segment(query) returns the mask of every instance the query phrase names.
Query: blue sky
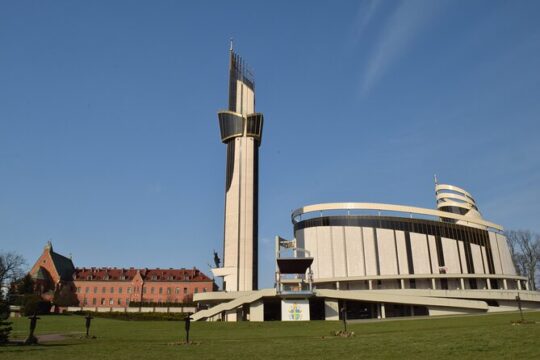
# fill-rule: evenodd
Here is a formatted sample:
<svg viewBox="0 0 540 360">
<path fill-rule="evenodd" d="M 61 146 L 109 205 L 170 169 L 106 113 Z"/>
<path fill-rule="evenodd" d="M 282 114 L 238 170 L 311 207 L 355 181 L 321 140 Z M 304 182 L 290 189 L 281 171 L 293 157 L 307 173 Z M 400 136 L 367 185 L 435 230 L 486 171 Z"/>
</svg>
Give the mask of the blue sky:
<svg viewBox="0 0 540 360">
<path fill-rule="evenodd" d="M 92 1 L 1 1 L 0 6 L 0 250 L 20 252 L 32 264 L 49 238 L 58 252 L 72 255 L 77 266 L 198 267 L 207 272 L 213 249 L 221 251 L 225 171 L 225 146 L 220 142 L 216 111 L 227 106 L 228 38 L 235 38 L 235 47 L 254 69 L 257 83 L 257 109 L 266 115 L 260 162 L 260 285 L 273 285 L 273 236 L 292 237 L 291 210 L 314 202 L 367 201 L 434 207 L 433 173 L 443 182 L 462 186 L 474 195 L 485 218 L 511 229 L 527 228 L 540 233 L 538 218 L 540 211 L 540 68 L 540 3 L 536 1 L 341 1 L 270 2 Z"/>
</svg>

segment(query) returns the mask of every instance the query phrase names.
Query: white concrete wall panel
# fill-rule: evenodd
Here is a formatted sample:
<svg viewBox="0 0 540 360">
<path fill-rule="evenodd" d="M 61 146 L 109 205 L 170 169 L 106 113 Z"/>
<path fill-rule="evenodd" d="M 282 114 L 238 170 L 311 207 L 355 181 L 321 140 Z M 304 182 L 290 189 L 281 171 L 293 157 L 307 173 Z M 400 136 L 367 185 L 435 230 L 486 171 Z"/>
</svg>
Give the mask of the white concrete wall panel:
<svg viewBox="0 0 540 360">
<path fill-rule="evenodd" d="M 496 234 L 492 232 L 488 232 L 489 236 L 489 241 L 491 248 L 491 252 L 493 257 L 493 261 L 496 275 L 497 274 L 503 274 L 503 272 L 501 260 Z"/>
<path fill-rule="evenodd" d="M 393 275 L 398 273 L 397 263 L 395 242 L 394 237 L 394 231 L 387 229 L 377 229 L 377 234 L 378 252 L 380 269 L 381 275 Z"/>
<path fill-rule="evenodd" d="M 473 261 L 474 271 L 477 274 L 484 274 L 485 272 L 483 265 L 482 256 L 482 251 L 480 245 L 474 244 L 471 243 L 471 249 L 472 257 Z"/>
<path fill-rule="evenodd" d="M 322 278 L 334 277 L 333 264 L 333 254 L 332 247 L 331 228 L 328 226 L 320 226 L 316 227 L 317 231 L 317 242 L 319 265 L 318 263 L 319 277 Z"/>
<path fill-rule="evenodd" d="M 501 234 L 496 234 L 499 250 L 501 257 L 501 262 L 504 274 L 509 275 L 516 275 L 515 267 L 511 257 L 510 250 L 508 246 L 507 238 Z"/>
<path fill-rule="evenodd" d="M 488 274 L 489 272 L 489 268 L 486 249 L 484 246 L 481 246 L 481 251 L 484 267 L 485 273 Z"/>
<path fill-rule="evenodd" d="M 466 259 L 464 245 L 463 241 L 457 241 L 459 248 L 459 254 L 461 262 L 462 269 L 462 273 L 468 273 L 468 267 Z"/>
<path fill-rule="evenodd" d="M 307 249 L 305 242 L 304 235 L 304 229 L 302 229 L 296 231 L 294 237 L 296 241 L 297 247 L 304 249 Z M 309 255 L 305 255 L 304 252 L 300 252 L 302 251 L 298 252 L 298 257 L 302 257 L 307 256 Z"/>
<path fill-rule="evenodd" d="M 396 230 L 395 233 L 395 237 L 398 255 L 399 265 L 399 273 L 402 274 L 409 274 L 408 264 L 408 260 L 406 250 L 405 235 L 403 231 Z"/>
<path fill-rule="evenodd" d="M 364 265 L 362 230 L 360 227 L 346 226 L 345 228 L 344 226 L 346 243 L 347 261 L 348 276 L 365 276 Z"/>
<path fill-rule="evenodd" d="M 363 234 L 365 259 L 366 265 L 366 271 L 367 275 L 377 275 L 376 258 L 374 239 L 374 235 L 373 228 L 369 228 L 365 227 L 366 228 L 362 228 Z"/>
<path fill-rule="evenodd" d="M 344 228 L 340 226 L 333 226 L 329 229 L 331 229 L 332 242 L 333 262 L 334 277 L 343 277 L 347 276 L 347 260 L 345 254 L 345 245 Z"/>
<path fill-rule="evenodd" d="M 439 265 L 437 253 L 435 236 L 431 235 L 428 235 L 429 251 L 430 251 L 432 271 L 433 274 L 439 274 Z"/>
<path fill-rule="evenodd" d="M 312 266 L 313 276 L 318 279 L 319 275 L 319 257 L 317 235 L 317 227 L 309 227 L 302 230 L 305 244 L 305 249 L 309 251 L 310 254 L 314 259 Z"/>
<path fill-rule="evenodd" d="M 414 273 L 417 274 L 430 274 L 431 272 L 429 265 L 429 256 L 427 242 L 427 238 L 425 234 L 410 233 L 411 245 L 413 259 Z"/>
<path fill-rule="evenodd" d="M 441 240 L 443 249 L 443 253 L 445 262 L 445 266 L 447 267 L 447 273 L 456 274 L 461 273 L 460 269 L 458 253 L 456 240 L 442 237 Z"/>
</svg>

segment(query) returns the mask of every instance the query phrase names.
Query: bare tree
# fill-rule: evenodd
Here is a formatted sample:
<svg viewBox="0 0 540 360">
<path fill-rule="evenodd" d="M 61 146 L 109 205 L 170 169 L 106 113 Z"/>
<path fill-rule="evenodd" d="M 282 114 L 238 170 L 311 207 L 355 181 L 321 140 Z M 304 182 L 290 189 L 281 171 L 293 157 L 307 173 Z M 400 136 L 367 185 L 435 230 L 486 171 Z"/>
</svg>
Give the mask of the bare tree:
<svg viewBox="0 0 540 360">
<path fill-rule="evenodd" d="M 526 276 L 528 279 L 532 290 L 536 290 L 536 273 L 540 268 L 540 235 L 527 230 L 520 230 L 516 231 L 508 231 L 505 233 L 509 243 L 511 255 L 519 275 Z"/>
<path fill-rule="evenodd" d="M 26 263 L 24 259 L 21 255 L 11 252 L 6 252 L 0 251 L 0 290 L 8 287 L 11 282 L 23 276 Z"/>
</svg>

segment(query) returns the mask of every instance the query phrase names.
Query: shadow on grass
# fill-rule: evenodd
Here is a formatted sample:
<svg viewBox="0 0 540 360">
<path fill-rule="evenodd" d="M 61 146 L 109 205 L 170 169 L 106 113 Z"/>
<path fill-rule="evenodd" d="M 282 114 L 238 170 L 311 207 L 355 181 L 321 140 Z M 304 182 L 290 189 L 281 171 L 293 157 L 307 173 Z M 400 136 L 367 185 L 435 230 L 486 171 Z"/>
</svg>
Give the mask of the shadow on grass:
<svg viewBox="0 0 540 360">
<path fill-rule="evenodd" d="M 26 345 L 23 340 L 14 340 L 2 346 L 1 348 L 14 350 L 17 352 L 33 352 L 38 351 L 47 350 L 47 348 L 57 348 L 73 346 L 77 346 L 82 344 L 81 342 L 67 343 L 41 343 L 30 345 Z"/>
</svg>

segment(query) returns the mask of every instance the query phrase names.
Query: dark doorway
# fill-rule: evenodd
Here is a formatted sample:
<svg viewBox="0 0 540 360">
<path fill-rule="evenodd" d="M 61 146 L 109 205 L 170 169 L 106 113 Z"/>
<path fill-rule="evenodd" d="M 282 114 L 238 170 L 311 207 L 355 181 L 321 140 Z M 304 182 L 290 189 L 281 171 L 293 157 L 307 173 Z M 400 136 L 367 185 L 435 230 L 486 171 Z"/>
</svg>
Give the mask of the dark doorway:
<svg viewBox="0 0 540 360">
<path fill-rule="evenodd" d="M 264 321 L 280 321 L 281 319 L 281 303 L 280 299 L 265 299 L 264 302 Z"/>
<path fill-rule="evenodd" d="M 351 320 L 356 319 L 369 319 L 376 318 L 376 305 L 375 303 L 355 301 L 347 301 L 339 300 L 339 309 L 341 310 L 346 302 L 347 314 L 347 318 Z M 339 315 L 340 320 L 343 318 L 340 310 Z"/>
<path fill-rule="evenodd" d="M 310 320 L 325 320 L 325 310 L 324 299 L 320 298 L 313 298 L 309 300 L 310 308 Z"/>
</svg>

